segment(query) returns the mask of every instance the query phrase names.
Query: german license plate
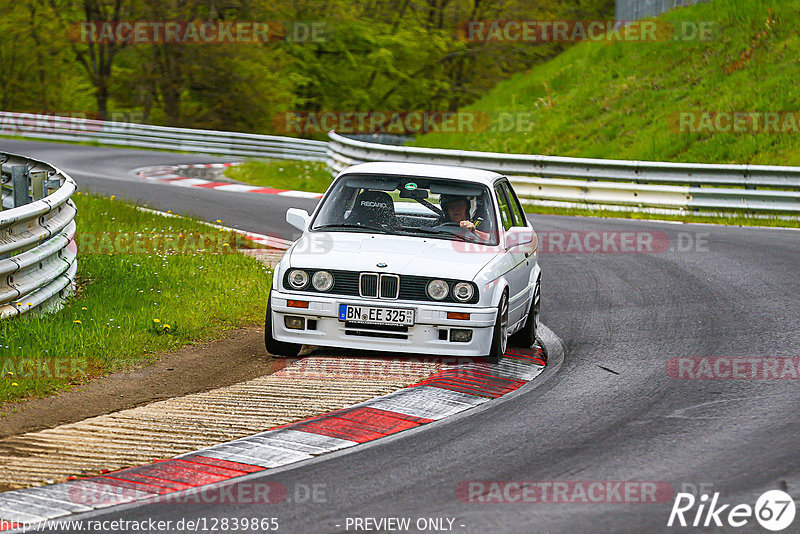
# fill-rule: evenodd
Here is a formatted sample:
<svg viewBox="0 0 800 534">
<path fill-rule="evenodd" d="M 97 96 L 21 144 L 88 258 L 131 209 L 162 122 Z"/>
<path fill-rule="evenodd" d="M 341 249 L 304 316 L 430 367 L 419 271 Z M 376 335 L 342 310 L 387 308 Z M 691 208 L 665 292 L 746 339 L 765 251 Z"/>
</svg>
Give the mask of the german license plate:
<svg viewBox="0 0 800 534">
<path fill-rule="evenodd" d="M 354 305 L 340 304 L 339 311 L 339 320 L 344 321 L 366 324 L 385 325 L 414 326 L 414 310 Z"/>
</svg>

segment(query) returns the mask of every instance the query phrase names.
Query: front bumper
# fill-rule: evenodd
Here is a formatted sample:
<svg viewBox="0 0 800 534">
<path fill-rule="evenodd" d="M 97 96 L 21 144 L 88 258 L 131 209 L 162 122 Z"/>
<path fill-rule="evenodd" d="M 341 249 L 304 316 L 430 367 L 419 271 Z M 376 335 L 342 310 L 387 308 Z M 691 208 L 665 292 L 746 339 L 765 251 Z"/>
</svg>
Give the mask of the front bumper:
<svg viewBox="0 0 800 534">
<path fill-rule="evenodd" d="M 272 330 L 274 338 L 280 341 L 317 346 L 348 348 L 364 350 L 475 357 L 488 355 L 490 349 L 497 312 L 496 308 L 479 308 L 468 306 L 396 300 L 384 300 L 345 296 L 327 296 L 286 293 L 273 289 L 270 296 L 272 311 Z M 338 316 L 339 304 L 348 304 L 410 309 L 415 310 L 415 324 L 405 331 L 389 330 L 367 325 L 352 325 L 340 320 Z M 472 331 L 471 341 L 450 341 L 450 329 L 467 329 Z M 304 317 L 305 328 L 301 330 L 287 328 L 284 321 L 285 316 Z M 470 320 L 447 319 L 447 312 L 470 313 Z M 289 299 L 308 302 L 308 308 L 287 307 Z M 313 328 L 309 328 L 309 319 L 314 321 Z"/>
</svg>

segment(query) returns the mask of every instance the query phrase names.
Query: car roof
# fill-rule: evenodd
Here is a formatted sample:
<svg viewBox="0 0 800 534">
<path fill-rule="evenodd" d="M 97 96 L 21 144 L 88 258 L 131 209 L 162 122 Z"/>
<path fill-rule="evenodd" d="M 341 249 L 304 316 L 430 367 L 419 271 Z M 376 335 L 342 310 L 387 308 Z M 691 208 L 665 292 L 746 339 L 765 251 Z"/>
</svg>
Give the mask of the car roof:
<svg viewBox="0 0 800 534">
<path fill-rule="evenodd" d="M 491 186 L 501 175 L 491 171 L 467 167 L 409 163 L 385 162 L 370 162 L 352 166 L 345 169 L 339 174 L 371 174 L 394 175 L 439 178 L 477 182 Z"/>
</svg>

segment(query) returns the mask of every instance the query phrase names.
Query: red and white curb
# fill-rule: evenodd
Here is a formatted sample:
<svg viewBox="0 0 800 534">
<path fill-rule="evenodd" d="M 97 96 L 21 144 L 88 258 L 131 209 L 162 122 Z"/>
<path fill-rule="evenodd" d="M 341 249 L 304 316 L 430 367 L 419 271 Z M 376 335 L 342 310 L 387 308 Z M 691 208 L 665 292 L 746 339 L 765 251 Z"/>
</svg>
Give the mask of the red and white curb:
<svg viewBox="0 0 800 534">
<path fill-rule="evenodd" d="M 257 186 L 189 177 L 182 175 L 181 172 L 190 169 L 221 169 L 229 167 L 238 163 L 218 163 L 214 164 L 192 164 L 148 167 L 135 170 L 137 175 L 149 181 L 184 187 L 196 187 L 221 191 L 266 194 L 274 194 L 289 197 L 318 199 L 323 197 L 321 193 L 279 189 Z"/>
<path fill-rule="evenodd" d="M 214 484 L 264 470 L 283 466 L 374 440 L 449 417 L 503 396 L 520 388 L 545 370 L 546 358 L 541 348 L 509 349 L 499 364 L 493 365 L 479 361 L 448 366 L 418 383 L 386 395 L 345 408 L 272 429 L 264 432 L 143 466 L 124 469 L 97 476 L 50 485 L 0 493 L 0 531 L 38 524 L 53 519 L 136 501 L 153 499 L 177 492 Z"/>
</svg>

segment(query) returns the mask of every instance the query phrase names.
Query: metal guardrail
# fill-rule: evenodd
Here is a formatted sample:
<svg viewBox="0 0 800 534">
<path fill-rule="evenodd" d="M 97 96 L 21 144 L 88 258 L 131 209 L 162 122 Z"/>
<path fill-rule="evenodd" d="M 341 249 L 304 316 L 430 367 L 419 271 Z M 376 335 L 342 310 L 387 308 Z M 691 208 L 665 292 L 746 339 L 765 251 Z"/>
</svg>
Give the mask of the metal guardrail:
<svg viewBox="0 0 800 534">
<path fill-rule="evenodd" d="M 35 310 L 46 311 L 59 305 L 74 289 L 74 279 L 77 268 L 77 250 L 74 242 L 76 209 L 70 198 L 77 188 L 74 180 L 67 174 L 46 163 L 18 155 L 0 154 L 0 174 L 2 178 L 2 196 L 0 203 L 0 320 Z"/>
<path fill-rule="evenodd" d="M 723 165 L 574 158 L 550 156 L 483 152 L 399 146 L 349 138 L 331 132 L 328 143 L 287 137 L 177 128 L 0 111 L 0 134 L 73 141 L 94 141 L 105 144 L 240 156 L 326 161 L 332 170 L 338 171 L 350 165 L 367 161 L 398 161 L 467 166 L 492 170 L 510 176 L 519 194 L 530 203 L 638 210 L 667 209 L 676 210 L 735 210 L 800 214 L 800 168 L 779 166 Z"/>
<path fill-rule="evenodd" d="M 384 145 L 351 139 L 330 132 L 327 164 L 335 173 L 351 165 L 371 161 L 393 161 L 464 166 L 485 169 L 505 174 L 511 179 L 518 194 L 531 203 L 607 206 L 631 210 L 657 208 L 684 210 L 738 210 L 763 212 L 800 213 L 800 167 L 740 165 L 720 165 L 574 158 Z"/>
<path fill-rule="evenodd" d="M 0 111 L 0 135 L 9 135 L 29 138 L 74 141 L 87 141 L 110 145 L 144 148 L 150 148 L 235 156 L 244 156 L 321 161 L 325 161 L 327 142 L 285 137 L 210 130 L 178 128 L 111 121 L 103 121 L 71 117 L 64 117 Z"/>
</svg>

